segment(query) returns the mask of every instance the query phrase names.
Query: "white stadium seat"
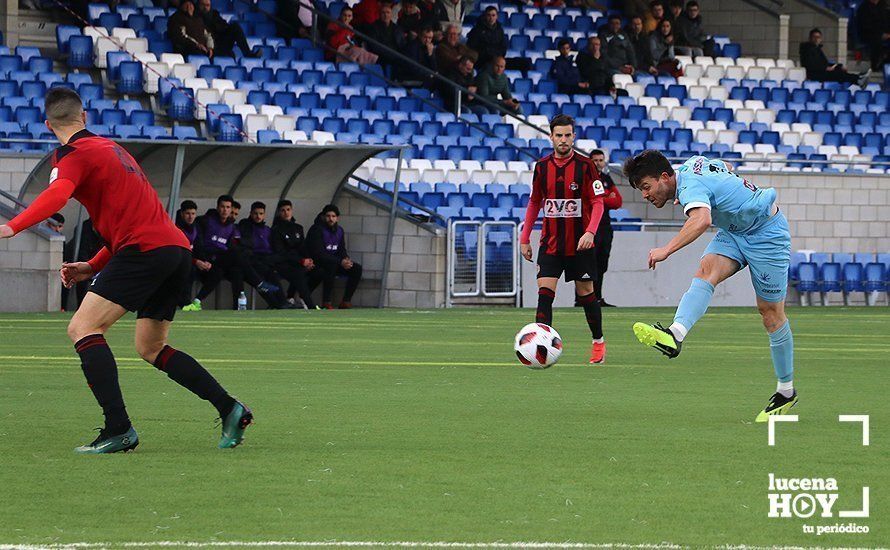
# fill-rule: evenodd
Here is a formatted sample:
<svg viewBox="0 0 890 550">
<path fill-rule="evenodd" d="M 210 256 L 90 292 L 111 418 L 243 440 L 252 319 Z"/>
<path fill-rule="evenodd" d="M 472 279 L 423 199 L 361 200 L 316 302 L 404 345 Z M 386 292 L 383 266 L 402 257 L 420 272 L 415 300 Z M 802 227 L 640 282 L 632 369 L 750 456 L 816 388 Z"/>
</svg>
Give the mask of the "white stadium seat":
<svg viewBox="0 0 890 550">
<path fill-rule="evenodd" d="M 171 75 L 172 77 L 177 78 L 183 81 L 189 78 L 192 78 L 196 76 L 196 70 L 194 66 L 190 64 L 186 63 L 179 63 L 172 66 Z"/>
<path fill-rule="evenodd" d="M 258 131 L 269 129 L 269 119 L 266 115 L 258 114 L 248 114 L 244 121 L 244 126 L 245 132 L 251 140 L 256 140 Z"/>
</svg>

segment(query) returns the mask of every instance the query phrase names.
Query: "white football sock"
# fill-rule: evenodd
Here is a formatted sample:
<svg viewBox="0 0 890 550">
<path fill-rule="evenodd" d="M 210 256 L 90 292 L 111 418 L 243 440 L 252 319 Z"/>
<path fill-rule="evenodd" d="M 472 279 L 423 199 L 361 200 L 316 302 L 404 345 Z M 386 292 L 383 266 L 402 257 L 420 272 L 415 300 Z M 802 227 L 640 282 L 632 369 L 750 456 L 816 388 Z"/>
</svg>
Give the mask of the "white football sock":
<svg viewBox="0 0 890 550">
<path fill-rule="evenodd" d="M 679 323 L 675 322 L 668 328 L 678 342 L 682 342 L 685 338 L 689 330 Z"/>
<path fill-rule="evenodd" d="M 784 397 L 789 398 L 793 395 L 794 391 L 793 386 L 793 381 L 783 382 L 779 381 L 777 384 L 777 392 L 784 396 Z"/>
</svg>

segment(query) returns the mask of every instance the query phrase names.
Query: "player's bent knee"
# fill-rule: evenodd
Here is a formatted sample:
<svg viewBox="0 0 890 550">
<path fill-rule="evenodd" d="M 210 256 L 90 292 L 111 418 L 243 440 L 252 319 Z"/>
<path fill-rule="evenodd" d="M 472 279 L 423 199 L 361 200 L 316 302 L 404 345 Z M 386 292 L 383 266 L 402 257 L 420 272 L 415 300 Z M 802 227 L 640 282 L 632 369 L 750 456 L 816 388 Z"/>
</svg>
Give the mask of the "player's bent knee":
<svg viewBox="0 0 890 550">
<path fill-rule="evenodd" d="M 104 334 L 105 329 L 101 327 L 98 327 L 91 323 L 87 323 L 75 316 L 69 322 L 67 329 L 68 336 L 72 343 L 76 343 L 85 337 L 94 334 Z"/>
<path fill-rule="evenodd" d="M 136 351 L 143 360 L 153 365 L 158 355 L 162 350 L 165 344 L 163 343 L 158 344 L 154 342 L 150 343 L 138 342 L 137 340 L 136 345 Z"/>
</svg>

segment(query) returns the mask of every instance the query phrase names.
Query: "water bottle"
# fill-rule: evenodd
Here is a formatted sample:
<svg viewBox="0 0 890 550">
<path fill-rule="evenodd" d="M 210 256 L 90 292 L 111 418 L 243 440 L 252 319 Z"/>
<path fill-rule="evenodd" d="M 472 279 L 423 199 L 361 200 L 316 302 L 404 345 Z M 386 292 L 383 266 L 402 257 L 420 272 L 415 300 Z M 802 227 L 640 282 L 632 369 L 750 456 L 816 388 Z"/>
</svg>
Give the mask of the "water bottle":
<svg viewBox="0 0 890 550">
<path fill-rule="evenodd" d="M 247 298 L 245 292 L 242 291 L 239 296 L 237 302 L 237 311 L 245 311 L 247 308 Z"/>
</svg>

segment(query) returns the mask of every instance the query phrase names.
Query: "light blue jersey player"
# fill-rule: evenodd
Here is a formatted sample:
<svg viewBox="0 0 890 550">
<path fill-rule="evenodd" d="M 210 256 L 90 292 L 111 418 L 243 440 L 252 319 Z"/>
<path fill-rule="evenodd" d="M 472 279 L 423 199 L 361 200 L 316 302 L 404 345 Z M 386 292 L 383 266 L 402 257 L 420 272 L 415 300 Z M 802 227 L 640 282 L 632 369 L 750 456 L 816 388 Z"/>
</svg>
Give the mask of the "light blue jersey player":
<svg viewBox="0 0 890 550">
<path fill-rule="evenodd" d="M 687 220 L 679 232 L 666 246 L 650 250 L 648 261 L 651 270 L 675 252 L 696 240 L 713 224 L 719 229 L 701 259 L 700 266 L 688 290 L 681 299 L 671 326 L 666 328 L 659 324 L 635 323 L 634 332 L 642 343 L 655 348 L 671 358 L 679 356 L 682 343 L 694 325 L 706 311 L 716 286 L 748 265 L 762 319 L 769 336 L 772 361 L 778 381 L 777 391 L 756 418 L 756 422 L 765 422 L 770 415 L 784 414 L 798 402 L 797 394 L 793 386 L 793 337 L 784 309 L 791 242 L 787 221 L 777 207 L 775 189 L 761 189 L 734 173 L 729 164 L 701 156 L 692 157 L 675 171 L 668 160 L 659 151 L 647 150 L 625 161 L 624 172 L 633 187 L 641 190 L 643 198 L 659 208 L 670 202 L 683 206 Z"/>
</svg>

